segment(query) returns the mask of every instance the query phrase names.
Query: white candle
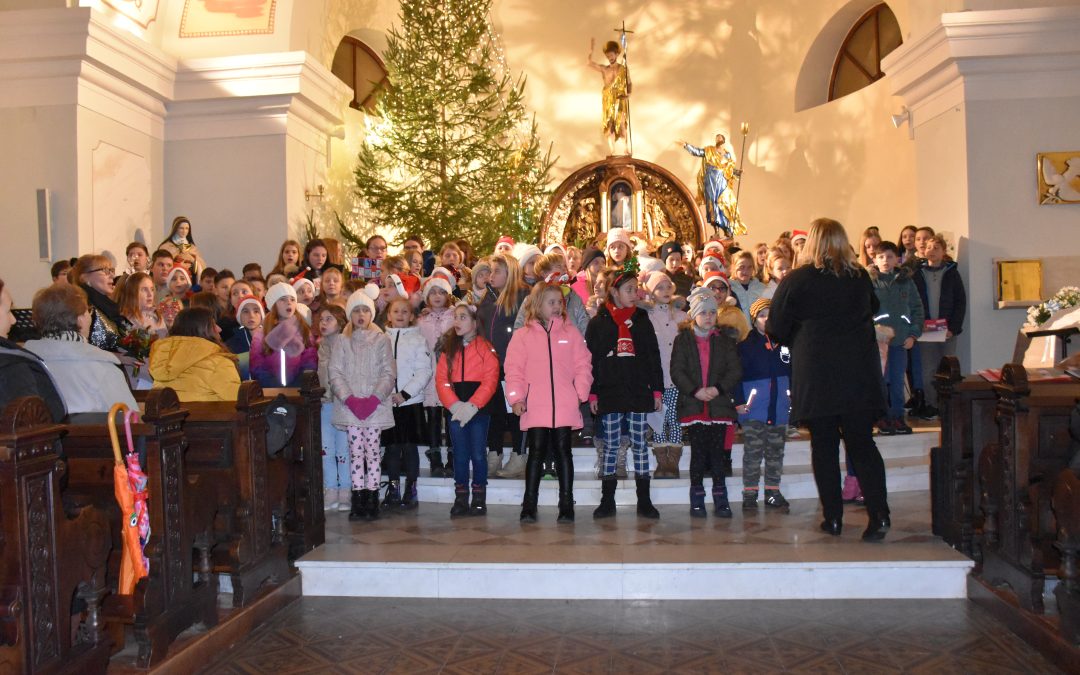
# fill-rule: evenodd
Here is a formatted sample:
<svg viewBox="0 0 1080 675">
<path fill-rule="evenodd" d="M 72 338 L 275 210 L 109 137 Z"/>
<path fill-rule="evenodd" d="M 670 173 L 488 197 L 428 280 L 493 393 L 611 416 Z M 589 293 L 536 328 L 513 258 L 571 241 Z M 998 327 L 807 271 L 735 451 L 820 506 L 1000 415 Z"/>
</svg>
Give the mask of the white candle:
<svg viewBox="0 0 1080 675">
<path fill-rule="evenodd" d="M 286 362 L 286 358 L 285 349 L 279 350 L 280 360 L 280 374 L 281 386 L 284 387 L 287 385 Z"/>
</svg>

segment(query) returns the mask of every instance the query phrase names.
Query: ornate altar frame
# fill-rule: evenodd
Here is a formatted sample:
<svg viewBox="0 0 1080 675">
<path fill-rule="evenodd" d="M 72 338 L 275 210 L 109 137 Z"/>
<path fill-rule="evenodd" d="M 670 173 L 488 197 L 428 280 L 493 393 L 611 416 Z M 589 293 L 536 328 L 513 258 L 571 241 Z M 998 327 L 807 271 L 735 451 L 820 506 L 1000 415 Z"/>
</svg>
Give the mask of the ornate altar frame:
<svg viewBox="0 0 1080 675">
<path fill-rule="evenodd" d="M 704 217 L 692 191 L 671 172 L 656 164 L 632 157 L 618 156 L 585 165 L 572 173 L 557 187 L 541 224 L 541 246 L 557 242 L 580 246 L 589 245 L 600 235 L 605 234 L 611 228 L 611 210 L 610 195 L 612 187 L 619 182 L 626 182 L 631 187 L 632 231 L 647 239 L 676 239 L 700 248 L 707 238 Z"/>
</svg>

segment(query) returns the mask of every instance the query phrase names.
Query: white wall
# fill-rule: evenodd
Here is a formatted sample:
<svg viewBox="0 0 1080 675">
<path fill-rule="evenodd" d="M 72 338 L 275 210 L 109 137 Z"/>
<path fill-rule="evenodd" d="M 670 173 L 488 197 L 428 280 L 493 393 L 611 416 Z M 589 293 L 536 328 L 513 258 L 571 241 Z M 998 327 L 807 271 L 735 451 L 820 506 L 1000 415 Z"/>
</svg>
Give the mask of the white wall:
<svg viewBox="0 0 1080 675">
<path fill-rule="evenodd" d="M 287 236 L 285 163 L 286 151 L 284 136 L 254 136 L 250 137 L 166 142 L 165 176 L 166 186 L 164 210 L 169 224 L 177 214 L 190 218 L 196 241 L 208 264 L 217 268 L 229 267 L 237 274 L 245 262 L 260 261 L 268 274 L 267 262 L 273 263 L 281 243 Z"/>
<path fill-rule="evenodd" d="M 51 190 L 53 253 L 55 259 L 71 257 L 79 253 L 76 239 L 77 185 L 75 155 L 76 120 L 73 106 L 41 106 L 37 107 L 0 109 L 0 130 L 20 130 L 17 134 L 3 134 L 4 150 L 0 164 L 0 229 L 3 233 L 4 253 L 0 276 L 10 290 L 17 306 L 29 306 L 34 292 L 51 281 L 49 274 L 51 262 L 39 260 L 36 200 L 36 190 L 43 187 Z"/>
<path fill-rule="evenodd" d="M 975 368 L 998 367 L 1011 356 L 1017 328 L 1025 321 L 1025 309 L 994 310 L 993 258 L 1069 255 L 1080 257 L 1080 205 L 1038 205 L 1035 156 L 1038 152 L 1080 150 L 1080 127 L 1077 123 L 1080 106 L 1080 96 L 1064 98 L 1042 98 L 1022 100 L 977 101 L 968 103 L 968 171 L 970 178 L 970 238 L 965 256 L 970 300 L 971 366 Z M 1059 289 L 1043 288 L 1047 298 Z M 1071 279 L 1072 286 L 1080 283 L 1080 279 Z"/>
</svg>

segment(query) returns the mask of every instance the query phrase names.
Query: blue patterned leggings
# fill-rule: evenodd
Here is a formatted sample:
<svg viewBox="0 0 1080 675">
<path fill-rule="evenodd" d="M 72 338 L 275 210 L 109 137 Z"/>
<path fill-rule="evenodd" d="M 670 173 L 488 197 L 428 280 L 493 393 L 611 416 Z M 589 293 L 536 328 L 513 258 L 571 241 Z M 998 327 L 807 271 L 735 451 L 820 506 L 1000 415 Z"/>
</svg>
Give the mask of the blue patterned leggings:
<svg viewBox="0 0 1080 675">
<path fill-rule="evenodd" d="M 662 398 L 663 408 L 663 429 L 658 433 L 654 428 L 653 441 L 654 445 L 682 445 L 682 430 L 677 417 L 678 388 L 671 387 L 664 390 Z"/>
<path fill-rule="evenodd" d="M 619 448 L 621 444 L 622 426 L 624 418 L 627 424 L 631 451 L 633 455 L 635 477 L 648 479 L 650 470 L 648 453 L 645 439 L 646 421 L 646 413 L 609 413 L 601 416 L 600 436 L 603 446 L 603 463 L 601 478 L 615 475 Z"/>
</svg>

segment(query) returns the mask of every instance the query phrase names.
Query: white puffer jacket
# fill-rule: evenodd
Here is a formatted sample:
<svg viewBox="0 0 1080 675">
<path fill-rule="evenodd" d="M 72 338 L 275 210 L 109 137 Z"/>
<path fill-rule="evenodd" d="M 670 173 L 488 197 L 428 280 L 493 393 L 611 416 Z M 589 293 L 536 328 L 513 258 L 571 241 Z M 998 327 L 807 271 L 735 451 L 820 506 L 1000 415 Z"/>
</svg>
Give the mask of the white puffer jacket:
<svg viewBox="0 0 1080 675">
<path fill-rule="evenodd" d="M 349 426 L 375 428 L 382 430 L 395 426 L 389 398 L 394 389 L 395 382 L 394 361 L 390 339 L 378 328 L 354 331 L 351 336 L 344 336 L 334 341 L 331 347 L 328 377 L 334 398 L 331 422 L 337 429 Z M 364 420 L 358 420 L 344 402 L 351 396 L 363 398 L 374 395 L 380 400 L 376 410 Z"/>
<path fill-rule="evenodd" d="M 390 339 L 396 364 L 396 380 L 395 391 L 401 393 L 405 400 L 401 405 L 423 404 L 425 392 L 433 376 L 431 353 L 425 339 L 418 326 L 411 326 L 404 328 L 387 328 L 386 332 Z"/>
</svg>

